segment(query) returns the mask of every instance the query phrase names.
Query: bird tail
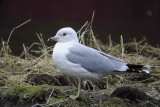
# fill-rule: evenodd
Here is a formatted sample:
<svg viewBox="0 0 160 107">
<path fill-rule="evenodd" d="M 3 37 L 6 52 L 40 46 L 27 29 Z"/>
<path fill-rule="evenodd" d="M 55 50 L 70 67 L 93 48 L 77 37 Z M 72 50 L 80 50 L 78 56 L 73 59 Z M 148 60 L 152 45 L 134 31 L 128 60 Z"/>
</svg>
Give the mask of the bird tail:
<svg viewBox="0 0 160 107">
<path fill-rule="evenodd" d="M 125 65 L 129 68 L 125 71 L 127 72 L 131 73 L 129 72 L 140 73 L 150 73 L 152 72 L 148 70 L 154 67 L 147 65 L 138 65 L 130 64 Z"/>
</svg>

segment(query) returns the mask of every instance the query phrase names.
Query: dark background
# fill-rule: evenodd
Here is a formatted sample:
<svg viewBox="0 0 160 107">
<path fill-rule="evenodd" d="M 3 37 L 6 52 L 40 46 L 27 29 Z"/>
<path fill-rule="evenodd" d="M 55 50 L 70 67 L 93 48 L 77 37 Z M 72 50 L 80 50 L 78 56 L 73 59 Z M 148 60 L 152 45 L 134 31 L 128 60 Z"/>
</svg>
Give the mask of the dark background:
<svg viewBox="0 0 160 107">
<path fill-rule="evenodd" d="M 144 36 L 146 36 L 149 43 L 156 46 L 160 44 L 160 0 L 0 0 L 0 38 L 3 38 L 3 40 L 7 40 L 9 34 L 13 27 L 15 27 L 20 24 L 29 19 L 33 19 L 28 23 L 15 31 L 12 36 L 10 42 L 11 47 L 13 52 L 18 55 L 18 53 L 22 51 L 23 47 L 22 46 L 23 42 L 27 47 L 33 43 L 39 41 L 35 33 L 42 33 L 45 40 L 54 35 L 60 28 L 69 26 L 74 28 L 77 32 L 86 21 L 90 21 L 93 12 L 95 9 L 95 16 L 93 24 L 93 30 L 96 37 L 100 39 L 104 43 L 108 43 L 107 38 L 110 33 L 114 42 L 119 42 L 120 38 L 120 35 L 123 35 L 125 42 L 134 40 L 132 39 L 136 37 L 138 41 Z M 53 43 L 47 43 L 47 45 L 53 45 Z"/>
</svg>

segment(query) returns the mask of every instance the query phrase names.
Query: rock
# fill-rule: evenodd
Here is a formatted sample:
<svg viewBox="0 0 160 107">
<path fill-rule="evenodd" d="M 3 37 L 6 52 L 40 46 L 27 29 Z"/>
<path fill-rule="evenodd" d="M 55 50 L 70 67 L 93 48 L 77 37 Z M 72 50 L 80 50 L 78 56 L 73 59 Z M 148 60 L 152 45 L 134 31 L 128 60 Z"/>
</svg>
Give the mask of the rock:
<svg viewBox="0 0 160 107">
<path fill-rule="evenodd" d="M 142 101 L 149 101 L 154 99 L 152 98 L 142 91 L 139 90 L 139 89 L 126 86 L 124 87 L 120 87 L 116 89 L 111 93 L 110 97 L 116 97 L 124 99 L 128 99 L 132 101 L 139 101 L 137 100 Z"/>
</svg>

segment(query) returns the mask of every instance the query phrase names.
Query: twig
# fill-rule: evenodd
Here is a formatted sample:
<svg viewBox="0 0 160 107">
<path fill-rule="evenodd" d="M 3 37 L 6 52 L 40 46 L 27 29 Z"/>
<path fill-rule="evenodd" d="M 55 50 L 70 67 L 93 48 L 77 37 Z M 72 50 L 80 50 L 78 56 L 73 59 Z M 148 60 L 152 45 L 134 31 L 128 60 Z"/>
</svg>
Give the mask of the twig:
<svg viewBox="0 0 160 107">
<path fill-rule="evenodd" d="M 23 43 L 24 52 L 25 58 L 26 60 L 27 58 L 27 49 Z"/>
<path fill-rule="evenodd" d="M 95 11 L 94 9 L 92 16 L 90 24 L 90 29 L 92 29 L 92 26 L 95 13 Z"/>
<path fill-rule="evenodd" d="M 46 104 L 49 104 L 49 102 L 51 98 L 52 94 L 55 90 L 53 89 L 50 95 L 49 96 L 49 97 Z"/>
<path fill-rule="evenodd" d="M 13 28 L 10 33 L 7 41 L 7 46 L 9 43 L 9 39 L 10 41 L 11 36 L 15 30 L 19 28 L 30 21 L 32 20 L 30 19 L 26 21 L 16 27 Z"/>
<path fill-rule="evenodd" d="M 1 87 L 0 89 L 9 89 L 9 87 Z"/>
<path fill-rule="evenodd" d="M 40 44 L 35 42 L 29 46 L 26 50 L 22 50 L 24 51 L 21 53 L 22 54 L 18 56 L 21 57 L 26 54 L 24 53 L 27 52 L 35 45 L 42 45 Z"/>
<path fill-rule="evenodd" d="M 95 44 L 100 51 L 101 51 L 100 47 L 98 46 L 100 45 L 98 45 L 93 33 L 93 32 L 91 28 L 91 32 L 93 36 L 92 36 L 95 43 Z"/>
<path fill-rule="evenodd" d="M 43 106 L 48 105 L 50 100 L 51 100 L 51 97 L 53 93 L 55 90 L 53 89 L 49 96 L 49 98 L 47 100 L 46 104 L 36 104 L 31 107 L 34 107 L 39 106 Z"/>
<path fill-rule="evenodd" d="M 111 35 L 109 35 L 109 46 L 111 49 L 113 45 L 112 42 Z"/>
<path fill-rule="evenodd" d="M 90 38 L 89 46 L 92 47 L 93 47 L 92 40 L 92 36 L 95 36 L 93 35 L 92 34 L 92 26 L 95 13 L 95 11 L 93 11 L 93 12 L 90 24 L 89 29 L 89 40 Z"/>
<path fill-rule="evenodd" d="M 146 42 L 139 52 L 141 55 L 142 50 L 146 47 L 147 43 Z"/>
<path fill-rule="evenodd" d="M 56 103 L 50 104 L 47 106 L 53 106 L 59 104 L 59 106 L 70 99 L 71 98 L 68 98 L 66 99 Z"/>
<path fill-rule="evenodd" d="M 88 21 L 86 22 L 85 23 L 80 29 L 77 33 L 77 35 L 78 33 L 80 37 L 80 34 L 83 28 L 88 25 Z"/>
<path fill-rule="evenodd" d="M 138 43 L 137 43 L 135 38 L 134 37 L 135 47 L 136 45 L 137 56 L 139 54 L 138 47 Z"/>
<path fill-rule="evenodd" d="M 65 90 L 64 93 L 73 92 L 71 91 L 76 91 L 77 89 L 76 87 L 75 89 Z"/>
<path fill-rule="evenodd" d="M 120 43 L 121 47 L 121 52 L 122 58 L 123 60 L 124 52 L 124 47 L 123 40 L 123 36 L 121 35 Z"/>
</svg>

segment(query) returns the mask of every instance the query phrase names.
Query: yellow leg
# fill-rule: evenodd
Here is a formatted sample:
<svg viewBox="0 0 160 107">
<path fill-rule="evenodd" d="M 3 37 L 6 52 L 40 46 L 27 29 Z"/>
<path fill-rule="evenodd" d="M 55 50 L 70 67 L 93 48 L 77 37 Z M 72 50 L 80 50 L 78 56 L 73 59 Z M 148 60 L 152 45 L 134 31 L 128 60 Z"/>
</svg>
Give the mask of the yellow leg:
<svg viewBox="0 0 160 107">
<path fill-rule="evenodd" d="M 78 79 L 78 91 L 77 95 L 70 95 L 70 98 L 74 99 L 74 100 L 79 97 L 81 90 L 81 79 Z"/>
</svg>

